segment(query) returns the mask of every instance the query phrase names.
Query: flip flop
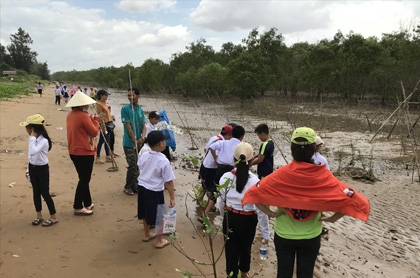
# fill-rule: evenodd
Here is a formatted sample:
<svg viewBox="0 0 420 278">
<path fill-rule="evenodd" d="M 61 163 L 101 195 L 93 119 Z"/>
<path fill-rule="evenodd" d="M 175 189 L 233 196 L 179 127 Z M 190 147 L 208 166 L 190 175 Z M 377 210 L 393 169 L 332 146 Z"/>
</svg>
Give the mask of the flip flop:
<svg viewBox="0 0 420 278">
<path fill-rule="evenodd" d="M 102 160 L 96 159 L 95 162 L 97 164 L 103 164 L 106 163 Z"/>
<path fill-rule="evenodd" d="M 89 210 L 92 210 L 94 208 L 94 204 L 92 203 L 90 206 L 86 207 L 85 208 Z"/>
<path fill-rule="evenodd" d="M 36 218 L 32 221 L 32 225 L 36 225 L 35 226 L 42 224 L 41 223 L 45 220 L 40 218 Z"/>
<path fill-rule="evenodd" d="M 153 235 L 146 240 L 142 239 L 143 242 L 148 242 L 154 239 L 155 237 L 156 239 L 156 234 Z"/>
<path fill-rule="evenodd" d="M 128 195 L 131 196 L 135 195 L 134 194 L 134 192 L 132 190 L 124 189 L 123 192 Z"/>
<path fill-rule="evenodd" d="M 322 227 L 322 230 L 321 235 L 324 235 L 329 233 L 329 231 L 326 227 Z"/>
<path fill-rule="evenodd" d="M 165 243 L 164 244 L 160 246 L 156 246 L 157 249 L 162 249 L 170 244 L 168 240 L 165 239 Z"/>
<path fill-rule="evenodd" d="M 85 208 L 83 209 L 81 210 L 83 211 L 74 211 L 74 215 L 79 216 L 88 216 L 93 214 L 93 211 L 91 210 L 89 210 Z"/>
<path fill-rule="evenodd" d="M 54 222 L 49 219 L 50 220 L 48 220 L 41 225 L 44 227 L 48 227 L 53 225 L 59 222 L 58 221 L 58 220 Z"/>
</svg>

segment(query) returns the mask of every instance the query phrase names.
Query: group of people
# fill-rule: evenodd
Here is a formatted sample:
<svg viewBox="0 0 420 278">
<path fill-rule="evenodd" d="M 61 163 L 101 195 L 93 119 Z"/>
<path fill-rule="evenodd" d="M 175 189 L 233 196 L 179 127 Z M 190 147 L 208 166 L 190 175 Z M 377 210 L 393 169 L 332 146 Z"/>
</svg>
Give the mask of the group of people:
<svg viewBox="0 0 420 278">
<path fill-rule="evenodd" d="M 251 145 L 243 141 L 245 136 L 245 128 L 232 123 L 224 126 L 218 135 L 211 137 L 204 150 L 205 154 L 200 170 L 203 191 L 207 192 L 208 200 L 203 214 L 205 218 L 217 203 L 223 216 L 223 229 L 225 237 L 226 271 L 228 277 L 248 277 L 251 259 L 251 247 L 255 236 L 257 223 L 260 227 L 264 245 L 270 240 L 269 218 L 275 218 L 274 237 L 278 266 L 277 277 L 292 277 L 297 258 L 297 277 L 312 277 L 316 258 L 320 247 L 322 222 L 335 222 L 346 214 L 366 221 L 369 214 L 369 203 L 365 197 L 340 181 L 329 171 L 326 159 L 318 153 L 323 142 L 313 129 L 305 127 L 297 128 L 291 136 L 292 162 L 274 171 L 273 162 L 274 146 L 267 124 L 259 124 L 254 131 L 262 143 L 256 155 Z M 161 116 L 157 111 L 150 112 L 148 125 L 139 102 L 140 90 L 133 88 L 128 90 L 129 103 L 121 108 L 121 119 L 124 127 L 123 146 L 128 166 L 123 193 L 131 196 L 138 193 L 138 219 L 142 220 L 144 225 L 143 241 L 148 242 L 156 235 L 150 230 L 155 224 L 158 205 L 165 204 L 163 190 L 167 188 L 170 198 L 169 207 L 175 207 L 174 182 L 175 176 L 171 167 L 170 156 L 166 156 L 168 135 L 156 129 Z M 108 92 L 99 89 L 97 102 L 82 92 L 77 92 L 66 106 L 73 108 L 67 117 L 67 137 L 69 153 L 79 177 L 73 206 L 75 215 L 92 215 L 94 206 L 89 187 L 94 161 L 100 161 L 100 148 L 107 139 L 105 135 L 110 132 L 106 124 L 112 122 L 112 116 L 106 106 Z M 49 193 L 49 175 L 47 154 L 51 147 L 51 141 L 43 125 L 44 120 L 41 115 L 32 115 L 23 123 L 29 135 L 28 167 L 27 175 L 32 184 L 37 217 L 31 224 L 49 226 L 58 222 L 53 201 Z M 41 195 L 46 202 L 50 213 L 50 220 L 44 221 L 42 216 Z M 163 248 L 169 243 L 157 233 L 155 248 Z M 96 103 L 97 115 L 88 115 L 89 105 Z M 249 170 L 253 165 L 257 165 L 257 176 Z M 334 211 L 332 216 L 323 216 L 322 211 Z M 97 146 L 95 139 L 101 128 L 102 132 Z M 198 198 L 197 202 L 203 205 L 203 198 Z M 270 206 L 277 207 L 274 212 Z"/>
</svg>

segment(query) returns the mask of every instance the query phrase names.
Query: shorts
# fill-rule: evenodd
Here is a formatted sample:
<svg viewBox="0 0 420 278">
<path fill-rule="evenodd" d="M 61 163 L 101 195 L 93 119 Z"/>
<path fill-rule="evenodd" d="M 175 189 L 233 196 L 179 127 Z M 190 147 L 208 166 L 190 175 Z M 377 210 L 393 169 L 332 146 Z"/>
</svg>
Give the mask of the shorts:
<svg viewBox="0 0 420 278">
<path fill-rule="evenodd" d="M 203 181 L 202 183 L 203 189 L 209 192 L 217 192 L 216 187 L 214 182 L 217 169 L 218 168 L 207 168 L 202 165 L 201 164 L 200 171 L 200 177 Z"/>
<path fill-rule="evenodd" d="M 164 204 L 164 195 L 163 191 L 155 191 L 149 190 L 142 186 L 138 186 L 138 219 L 145 219 L 148 225 L 155 225 L 156 221 L 157 208 L 159 204 Z"/>
<path fill-rule="evenodd" d="M 42 89 L 38 89 L 38 93 L 41 94 L 42 94 Z"/>
</svg>

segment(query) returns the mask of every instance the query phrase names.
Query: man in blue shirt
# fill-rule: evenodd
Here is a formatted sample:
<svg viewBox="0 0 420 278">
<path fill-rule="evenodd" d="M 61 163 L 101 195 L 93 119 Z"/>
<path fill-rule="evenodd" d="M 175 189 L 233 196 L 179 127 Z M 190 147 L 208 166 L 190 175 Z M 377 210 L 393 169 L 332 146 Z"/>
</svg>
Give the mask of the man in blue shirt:
<svg viewBox="0 0 420 278">
<path fill-rule="evenodd" d="M 144 143 L 145 137 L 145 118 L 144 113 L 141 107 L 138 103 L 140 93 L 137 88 L 128 89 L 128 98 L 131 103 L 122 107 L 121 112 L 121 117 L 124 128 L 123 145 L 124 151 L 128 165 L 126 179 L 126 183 L 124 187 L 124 192 L 128 195 L 133 196 L 137 191 L 137 180 L 139 173 L 137 165 L 138 153 Z"/>
</svg>

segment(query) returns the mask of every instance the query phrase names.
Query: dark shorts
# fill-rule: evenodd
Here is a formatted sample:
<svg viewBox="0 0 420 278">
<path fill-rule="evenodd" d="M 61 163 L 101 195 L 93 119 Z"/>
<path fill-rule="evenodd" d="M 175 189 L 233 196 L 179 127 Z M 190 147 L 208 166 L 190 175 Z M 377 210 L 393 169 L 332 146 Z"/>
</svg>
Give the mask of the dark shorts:
<svg viewBox="0 0 420 278">
<path fill-rule="evenodd" d="M 42 94 L 42 89 L 38 89 L 38 93 L 41 94 Z"/>
<path fill-rule="evenodd" d="M 201 164 L 200 171 L 200 177 L 203 181 L 202 183 L 203 189 L 209 192 L 216 192 L 216 187 L 214 182 L 217 169 L 217 168 L 211 169 L 213 168 L 207 168 L 202 165 Z"/>
<path fill-rule="evenodd" d="M 159 204 L 164 204 L 164 195 L 163 191 L 152 191 L 147 189 L 142 186 L 138 186 L 138 219 L 145 219 L 148 225 L 155 225 L 156 221 L 157 208 Z"/>
</svg>

